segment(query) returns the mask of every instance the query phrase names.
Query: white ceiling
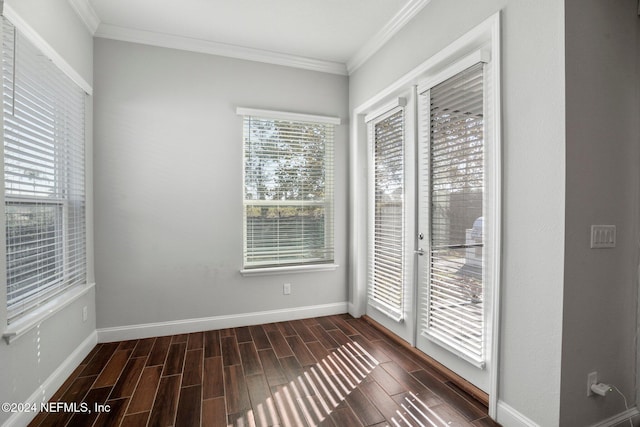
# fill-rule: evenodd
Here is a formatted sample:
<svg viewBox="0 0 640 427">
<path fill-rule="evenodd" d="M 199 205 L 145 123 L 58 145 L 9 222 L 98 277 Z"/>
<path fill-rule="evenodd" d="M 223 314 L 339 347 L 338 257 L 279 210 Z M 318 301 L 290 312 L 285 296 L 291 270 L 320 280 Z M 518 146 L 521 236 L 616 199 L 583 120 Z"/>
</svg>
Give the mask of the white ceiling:
<svg viewBox="0 0 640 427">
<path fill-rule="evenodd" d="M 428 0 L 173 0 L 68 0 L 96 36 L 220 54 L 278 63 L 344 74 L 355 69 L 430 1 Z"/>
</svg>

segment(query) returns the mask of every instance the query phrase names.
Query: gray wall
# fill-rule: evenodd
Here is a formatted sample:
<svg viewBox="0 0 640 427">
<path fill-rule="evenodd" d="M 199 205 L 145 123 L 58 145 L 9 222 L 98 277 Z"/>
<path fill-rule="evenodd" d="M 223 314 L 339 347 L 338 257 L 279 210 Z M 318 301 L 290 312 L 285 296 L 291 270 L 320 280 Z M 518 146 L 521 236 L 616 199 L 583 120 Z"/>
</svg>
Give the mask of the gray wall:
<svg viewBox="0 0 640 427">
<path fill-rule="evenodd" d="M 486 0 L 481 2 L 470 0 L 433 0 L 381 50 L 350 78 L 350 108 L 356 107 L 497 11 L 502 10 L 503 207 L 503 239 L 501 340 L 499 399 L 541 426 L 558 425 L 560 406 L 560 371 L 564 266 L 565 179 L 564 30 L 564 4 L 556 0 Z"/>
<path fill-rule="evenodd" d="M 637 43 L 640 20 L 637 15 L 637 1 L 566 0 L 566 154 L 567 166 L 566 189 L 565 268 L 561 402 L 561 425 L 586 425 L 624 411 L 623 399 L 615 393 L 605 398 L 587 398 L 586 393 L 586 377 L 589 372 L 598 371 L 600 380 L 617 386 L 630 402 L 635 402 L 636 324 L 638 241 L 638 195 L 640 180 L 640 114 L 638 92 L 639 79 L 637 64 L 640 47 Z M 590 250 L 589 233 L 591 224 L 615 224 L 617 228 L 617 245 L 615 249 Z"/>
<path fill-rule="evenodd" d="M 95 225 L 98 328 L 104 328 L 248 313 L 343 302 L 347 299 L 346 271 L 347 173 L 347 121 L 337 128 L 335 154 L 335 209 L 336 262 L 341 266 L 335 271 L 273 276 L 244 277 L 239 274 L 242 265 L 242 118 L 235 113 L 237 106 L 336 116 L 347 119 L 348 81 L 346 77 L 214 56 L 100 39 L 95 39 Z M 282 284 L 292 283 L 292 295 L 282 296 Z"/>
<path fill-rule="evenodd" d="M 0 341 L 0 402 L 24 402 L 37 390 L 72 353 L 77 347 L 95 331 L 95 294 L 92 290 L 9 345 Z M 66 0 L 20 0 L 6 2 L 26 21 L 90 84 L 93 79 L 92 38 L 69 6 Z M 88 101 L 87 134 L 89 156 L 91 148 L 91 97 Z M 89 228 L 91 230 L 91 199 L 89 196 L 87 209 Z M 89 313 L 87 322 L 82 322 L 82 309 L 86 305 Z M 0 413 L 0 425 L 9 418 L 10 413 Z M 0 256 L 0 271 L 5 272 L 5 256 Z M 93 282 L 93 266 L 90 261 L 88 282 Z M 89 259 L 92 259 L 92 243 L 89 239 Z M 56 390 L 39 390 L 51 394 Z M 90 175 L 90 163 L 88 169 Z"/>
</svg>

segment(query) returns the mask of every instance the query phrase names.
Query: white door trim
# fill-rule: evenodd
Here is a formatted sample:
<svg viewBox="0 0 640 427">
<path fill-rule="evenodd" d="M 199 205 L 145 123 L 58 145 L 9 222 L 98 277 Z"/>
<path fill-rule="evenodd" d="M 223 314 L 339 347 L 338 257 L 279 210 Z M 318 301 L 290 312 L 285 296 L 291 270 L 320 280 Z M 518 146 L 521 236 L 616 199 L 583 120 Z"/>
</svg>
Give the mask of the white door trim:
<svg viewBox="0 0 640 427">
<path fill-rule="evenodd" d="M 500 84 L 501 80 L 500 21 L 499 11 L 462 36 L 368 100 L 352 110 L 350 138 L 350 202 L 350 245 L 349 249 L 350 273 L 350 296 L 349 311 L 355 318 L 365 314 L 367 299 L 367 189 L 368 185 L 367 162 L 367 138 L 364 118 L 366 114 L 379 108 L 395 96 L 399 96 L 402 92 L 426 79 L 432 78 L 454 61 L 484 47 L 490 49 L 492 61 L 495 65 L 490 88 L 494 99 L 495 111 L 492 117 L 496 148 L 493 159 L 497 165 L 501 165 L 501 125 Z M 499 372 L 500 316 L 501 230 L 499 226 L 494 231 L 495 250 L 497 255 L 492 266 L 497 275 L 492 301 L 493 309 L 490 328 L 492 356 L 490 362 L 491 377 L 489 391 L 489 415 L 494 419 L 497 414 Z M 498 167 L 496 173 L 495 204 L 497 224 L 501 224 L 501 171 Z"/>
</svg>

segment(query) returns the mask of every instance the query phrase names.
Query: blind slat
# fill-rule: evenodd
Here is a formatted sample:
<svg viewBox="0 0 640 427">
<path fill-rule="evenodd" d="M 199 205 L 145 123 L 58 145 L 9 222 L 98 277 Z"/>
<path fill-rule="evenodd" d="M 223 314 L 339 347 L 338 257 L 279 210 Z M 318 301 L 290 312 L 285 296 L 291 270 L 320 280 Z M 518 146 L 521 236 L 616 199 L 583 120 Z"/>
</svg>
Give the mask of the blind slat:
<svg viewBox="0 0 640 427">
<path fill-rule="evenodd" d="M 424 318 L 422 326 L 428 333 L 473 359 L 482 363 L 484 356 L 483 261 L 483 212 L 484 174 L 483 69 L 482 64 L 478 64 L 433 87 L 423 99 L 430 104 L 424 109 L 423 126 L 428 123 L 430 138 L 429 156 L 420 160 L 426 164 L 423 169 L 428 171 L 430 213 L 429 218 L 431 234 L 429 259 L 428 292 L 421 304 L 428 314 Z"/>
<path fill-rule="evenodd" d="M 2 46 L 4 142 L 4 184 L 5 198 L 7 273 L 7 315 L 9 324 L 71 286 L 86 282 L 85 182 L 84 173 L 84 92 L 3 18 Z"/>
<path fill-rule="evenodd" d="M 379 120 L 374 120 L 368 124 L 369 143 L 373 157 L 372 161 L 373 193 L 373 219 L 370 231 L 369 268 L 369 299 L 374 306 L 383 307 L 385 313 L 389 313 L 394 318 L 400 320 L 403 316 L 404 284 L 405 280 L 404 261 L 404 153 L 404 109 L 399 107 L 396 111 L 384 116 Z"/>
<path fill-rule="evenodd" d="M 333 152 L 334 124 L 301 122 L 249 116 L 243 117 L 244 146 L 244 258 L 245 268 L 333 262 Z"/>
</svg>

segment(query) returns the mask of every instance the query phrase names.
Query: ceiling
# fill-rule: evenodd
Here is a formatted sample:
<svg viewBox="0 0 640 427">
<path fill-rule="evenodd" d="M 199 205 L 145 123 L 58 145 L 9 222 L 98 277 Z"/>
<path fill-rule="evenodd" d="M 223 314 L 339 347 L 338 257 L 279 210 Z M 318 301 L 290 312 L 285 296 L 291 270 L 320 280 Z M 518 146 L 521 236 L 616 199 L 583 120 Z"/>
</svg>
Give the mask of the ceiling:
<svg viewBox="0 0 640 427">
<path fill-rule="evenodd" d="M 427 0 L 173 0 L 68 0 L 95 36 L 191 50 L 342 74 L 347 74 L 357 68 L 400 28 L 430 1 Z"/>
</svg>

